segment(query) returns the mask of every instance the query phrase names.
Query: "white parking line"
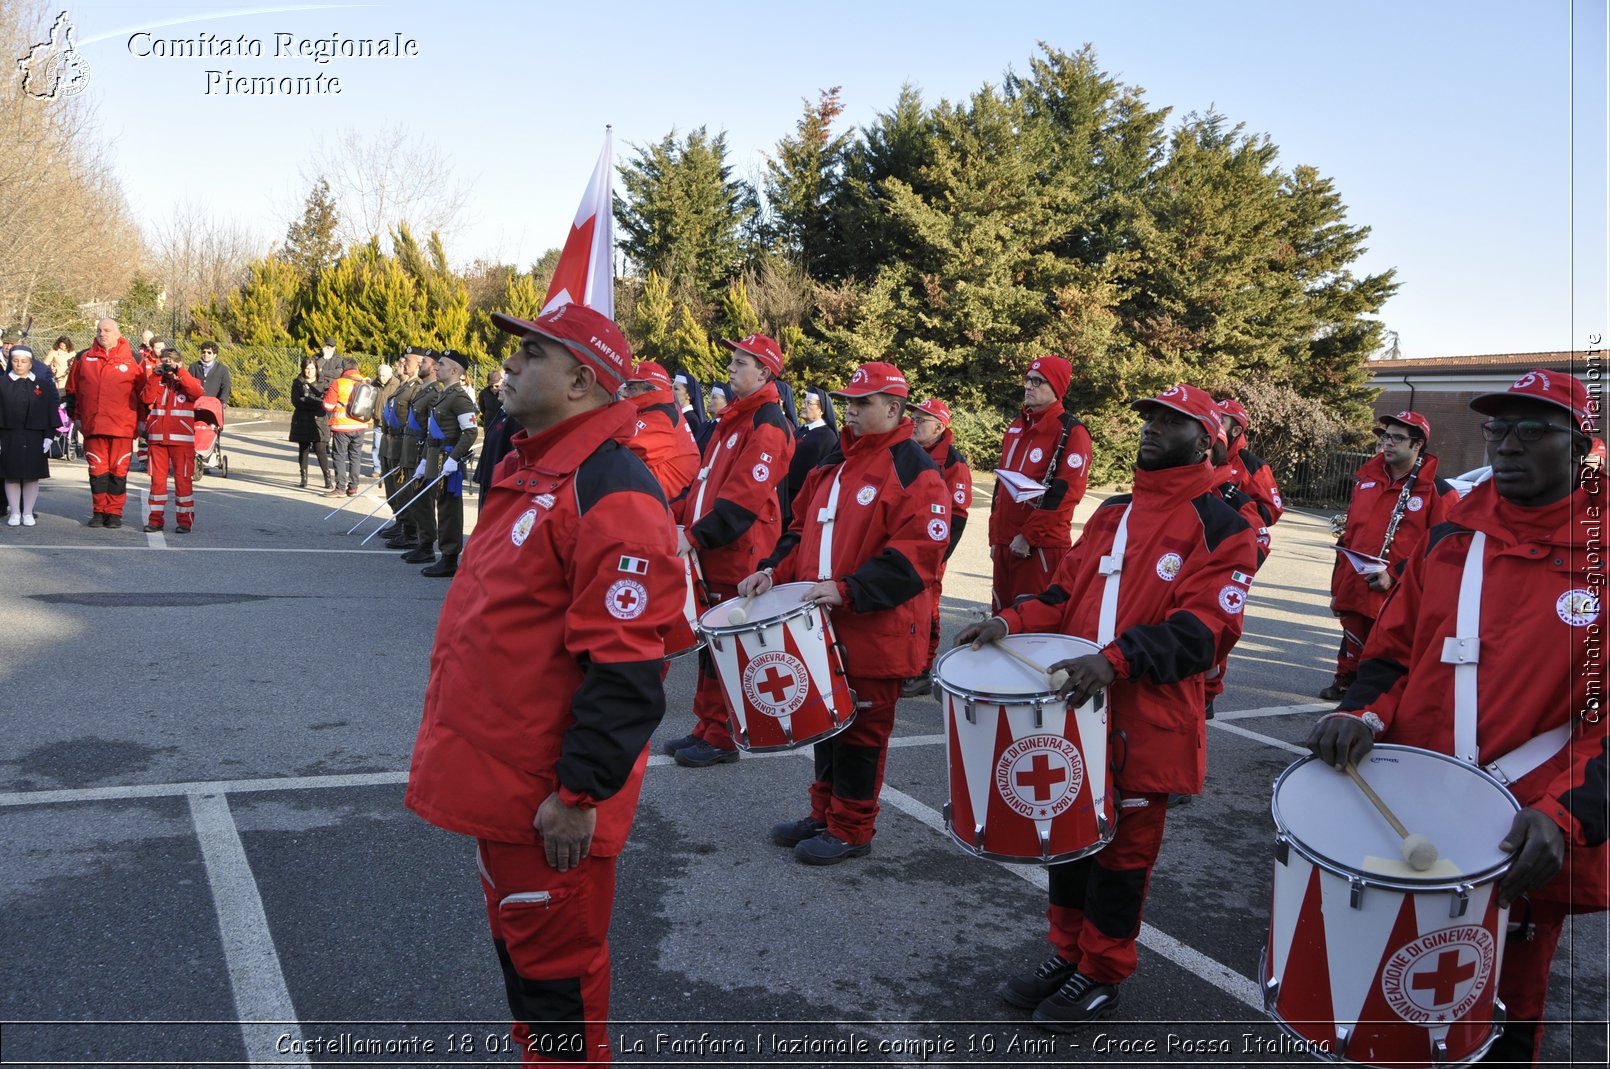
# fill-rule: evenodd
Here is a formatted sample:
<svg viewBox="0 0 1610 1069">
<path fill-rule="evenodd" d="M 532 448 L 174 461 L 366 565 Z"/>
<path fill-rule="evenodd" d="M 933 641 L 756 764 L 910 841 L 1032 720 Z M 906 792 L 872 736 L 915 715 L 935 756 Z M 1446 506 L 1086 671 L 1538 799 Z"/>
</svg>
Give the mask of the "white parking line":
<svg viewBox="0 0 1610 1069">
<path fill-rule="evenodd" d="M 1293 744 L 1258 733 L 1231 723 L 1222 723 L 1217 719 L 1209 722 L 1209 726 L 1259 742 L 1301 756 L 1307 756 L 1310 752 L 1307 748 Z"/>
<path fill-rule="evenodd" d="M 311 1065 L 306 1055 L 283 1055 L 276 1044 L 289 1037 L 292 1050 L 301 1049 L 301 1032 L 257 885 L 225 795 L 210 793 L 189 796 L 190 809 L 203 856 L 217 916 L 233 997 L 249 1064 Z"/>
<path fill-rule="evenodd" d="M 1261 1013 L 1263 1006 L 1258 987 L 1254 981 L 1143 922 L 1137 942 L 1178 965 Z M 940 812 L 897 789 L 885 785 L 880 795 L 880 800 L 907 814 L 939 833 L 948 835 Z M 1044 867 L 1036 865 L 1017 865 L 1000 862 L 992 862 L 1045 892 L 1048 887 L 1048 875 Z"/>
</svg>

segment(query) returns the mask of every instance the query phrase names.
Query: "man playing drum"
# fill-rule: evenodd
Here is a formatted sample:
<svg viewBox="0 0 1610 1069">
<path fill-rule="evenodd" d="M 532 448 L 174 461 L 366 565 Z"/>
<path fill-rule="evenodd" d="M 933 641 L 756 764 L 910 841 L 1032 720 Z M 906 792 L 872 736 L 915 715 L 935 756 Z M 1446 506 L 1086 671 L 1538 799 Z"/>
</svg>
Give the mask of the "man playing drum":
<svg viewBox="0 0 1610 1069">
<path fill-rule="evenodd" d="M 1034 1010 L 1034 1022 L 1061 1033 L 1110 1014 L 1119 1001 L 1119 986 L 1137 967 L 1136 944 L 1149 878 L 1160 847 L 1169 793 L 1200 793 L 1205 773 L 1204 675 L 1242 634 L 1242 614 L 1257 556 L 1253 530 L 1215 491 L 1209 451 L 1219 424 L 1219 411 L 1208 393 L 1184 383 L 1133 405 L 1144 417 L 1132 494 L 1113 497 L 1099 507 L 1060 566 L 1049 589 L 961 632 L 956 641 L 979 648 L 1010 633 L 1053 632 L 1094 640 L 1102 651 L 1049 666 L 1069 672 L 1061 693 L 1075 707 L 1107 687 L 1115 783 L 1121 795 L 1115 838 L 1100 853 L 1049 868 L 1049 938 L 1056 953 L 1030 974 L 1008 980 L 998 992 L 1009 1004 Z"/>
<path fill-rule="evenodd" d="M 1360 760 L 1377 740 L 1421 747 L 1480 764 L 1507 785 L 1522 808 L 1499 846 L 1515 858 L 1498 887 L 1500 905 L 1516 903 L 1497 985 L 1509 1022 L 1485 1060 L 1521 1064 L 1537 1058 L 1550 965 L 1567 913 L 1606 910 L 1607 727 L 1600 705 L 1605 668 L 1595 623 L 1600 619 L 1602 570 L 1590 566 L 1589 544 L 1600 536 L 1586 521 L 1602 515 L 1603 483 L 1577 487 L 1577 471 L 1591 444 L 1589 392 L 1571 375 L 1534 369 L 1504 392 L 1479 395 L 1470 404 L 1480 414 L 1494 476 L 1456 505 L 1412 557 L 1369 638 L 1356 678 L 1337 711 L 1321 719 L 1307 740 L 1317 757 L 1338 768 Z"/>
<path fill-rule="evenodd" d="M 845 388 L 833 394 L 849 401 L 838 448 L 809 473 L 794 502 L 792 525 L 760 570 L 739 583 L 739 594 L 764 593 L 776 582 L 817 581 L 804 597 L 831 611 L 832 626 L 845 649 L 849 685 L 858 698 L 852 726 L 815 747 L 816 777 L 810 791 L 811 815 L 774 826 L 771 838 L 779 845 L 792 847 L 799 861 L 823 866 L 870 853 L 889 738 L 902 680 L 917 673 L 926 658 L 930 589 L 950 540 L 951 498 L 937 467 L 913 437 L 912 423 L 903 416 L 909 389 L 902 373 L 890 363 L 862 364 Z"/>
</svg>

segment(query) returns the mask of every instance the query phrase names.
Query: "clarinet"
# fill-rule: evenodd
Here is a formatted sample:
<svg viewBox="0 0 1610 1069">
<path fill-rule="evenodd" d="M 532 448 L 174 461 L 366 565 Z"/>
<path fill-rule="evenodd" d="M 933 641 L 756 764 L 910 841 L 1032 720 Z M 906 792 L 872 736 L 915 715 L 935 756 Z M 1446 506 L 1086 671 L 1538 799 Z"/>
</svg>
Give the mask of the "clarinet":
<svg viewBox="0 0 1610 1069">
<path fill-rule="evenodd" d="M 1423 450 L 1410 471 L 1389 519 L 1382 547 L 1379 555 L 1382 560 L 1387 559 L 1390 548 L 1394 540 L 1406 508 L 1419 472 L 1425 460 L 1425 454 Z"/>
<path fill-rule="evenodd" d="M 1062 433 L 1051 457 L 1044 479 L 1048 494 L 1043 496 L 1036 502 L 1035 507 L 1042 510 L 1046 508 L 1045 498 L 1049 493 L 1050 485 L 1060 465 L 1062 457 L 1073 423 L 1071 422 L 1063 427 Z"/>
</svg>

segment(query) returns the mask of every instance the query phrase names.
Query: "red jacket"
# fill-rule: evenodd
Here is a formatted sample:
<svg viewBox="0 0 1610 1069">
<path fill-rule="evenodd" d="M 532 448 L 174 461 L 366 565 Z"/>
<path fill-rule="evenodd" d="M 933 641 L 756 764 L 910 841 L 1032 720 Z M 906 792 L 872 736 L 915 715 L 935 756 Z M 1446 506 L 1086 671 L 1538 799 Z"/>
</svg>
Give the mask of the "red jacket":
<svg viewBox="0 0 1610 1069">
<path fill-rule="evenodd" d="M 776 566 L 775 583 L 836 579 L 844 605 L 832 612 L 835 635 L 845 646 L 849 674 L 874 679 L 914 677 L 926 667 L 928 635 L 932 611 L 930 589 L 951 539 L 951 498 L 936 466 L 912 438 L 912 422 L 904 419 L 892 432 L 864 437 L 847 428 L 840 433 L 840 447 L 809 473 L 793 503 L 793 523 L 764 564 Z M 832 525 L 819 521 L 829 501 L 836 475 L 840 491 Z M 832 533 L 830 566 L 825 576 L 820 569 L 823 538 L 830 525 Z"/>
<path fill-rule="evenodd" d="M 1550 815 L 1566 834 L 1568 865 L 1536 895 L 1599 910 L 1607 909 L 1606 790 L 1610 723 L 1601 711 L 1605 678 L 1602 605 L 1602 566 L 1596 565 L 1598 528 L 1588 529 L 1583 518 L 1603 516 L 1603 505 L 1582 489 L 1554 505 L 1529 510 L 1506 502 L 1488 481 L 1477 486 L 1426 539 L 1391 592 L 1367 643 L 1357 680 L 1342 703 L 1342 710 L 1376 713 L 1387 727 L 1380 740 L 1454 753 L 1454 666 L 1441 661 L 1445 639 L 1455 636 L 1460 585 L 1473 531 L 1485 532 L 1477 678 L 1477 744 L 1482 764 L 1499 759 L 1531 738 L 1569 721 L 1576 723 L 1570 742 L 1552 759 L 1508 787 L 1519 802 Z"/>
<path fill-rule="evenodd" d="M 148 409 L 146 437 L 149 443 L 194 448 L 195 400 L 203 394 L 204 387 L 191 373 L 180 367 L 170 381 L 156 375 L 147 376 L 139 398 Z"/>
<path fill-rule="evenodd" d="M 703 575 L 712 584 L 731 587 L 758 569 L 760 559 L 772 551 L 781 532 L 777 487 L 786 476 L 794 447 L 775 385 L 769 383 L 748 397 L 736 400 L 721 413 L 708 441 L 700 473 L 676 507 L 677 522 L 685 526 L 688 539 L 698 548 Z"/>
<path fill-rule="evenodd" d="M 1098 570 L 1101 558 L 1110 553 L 1124 508 L 1132 503 L 1119 590 L 1114 640 L 1101 650 L 1117 673 L 1109 689 L 1109 719 L 1117 786 L 1129 792 L 1199 793 L 1205 777 L 1205 672 L 1225 657 L 1242 633 L 1244 606 L 1256 561 L 1254 533 L 1214 491 L 1211 464 L 1135 472 L 1134 494 L 1108 498 L 1086 524 L 1079 540 L 1062 560 L 1047 591 L 1000 613 L 1012 633 L 1055 632 L 1095 641 L 1105 580 Z"/>
<path fill-rule="evenodd" d="M 1237 488 L 1257 502 L 1262 518 L 1262 526 L 1271 527 L 1280 519 L 1284 509 L 1282 498 L 1270 467 L 1260 456 L 1244 449 L 1245 438 L 1238 438 L 1229 448 L 1227 462 L 1228 478 Z"/>
<path fill-rule="evenodd" d="M 972 474 L 966 458 L 954 445 L 954 436 L 950 428 L 946 428 L 933 446 L 926 451 L 938 467 L 951 497 L 951 538 L 939 570 L 942 578 L 945 564 L 956 550 L 966 524 L 973 495 Z"/>
<path fill-rule="evenodd" d="M 674 397 L 669 391 L 654 390 L 629 399 L 638 412 L 631 436 L 623 442 L 643 460 L 660 485 L 668 502 L 675 501 L 688 487 L 699 470 L 701 458 L 690 429 L 676 405 Z"/>
<path fill-rule="evenodd" d="M 521 433 L 495 473 L 478 522 L 444 602 L 436 631 L 422 721 L 413 755 L 406 804 L 427 821 L 454 832 L 513 843 L 537 843 L 533 822 L 537 807 L 556 788 L 566 803 L 598 805 L 593 853 L 618 855 L 630 830 L 647 758 L 647 741 L 665 711 L 660 671 L 664 639 L 684 605 L 683 571 L 670 518 L 648 469 L 619 441 L 630 434 L 636 409 L 618 402 L 575 416 L 536 436 Z"/>
<path fill-rule="evenodd" d="M 1021 532 L 1032 547 L 1067 547 L 1072 543 L 1071 526 L 1073 510 L 1085 493 L 1092 450 L 1091 438 L 1084 426 L 1068 414 L 1066 419 L 1071 424 L 1058 467 L 1047 492 L 1035 501 L 1015 502 L 997 486 L 991 504 L 989 541 L 992 546 L 1006 546 Z M 1022 411 L 1003 436 L 1000 466 L 1043 483 L 1064 428 L 1064 408 L 1058 401 L 1039 412 Z"/>
<path fill-rule="evenodd" d="M 324 407 L 329 416 L 329 427 L 332 432 L 349 432 L 366 430 L 371 425 L 369 421 L 354 419 L 347 415 L 347 405 L 355 388 L 364 381 L 360 371 L 353 369 L 344 372 L 329 385 L 324 396 Z"/>
<path fill-rule="evenodd" d="M 1214 478 L 1215 490 L 1223 500 L 1240 514 L 1253 529 L 1257 546 L 1257 563 L 1260 568 L 1267 557 L 1271 543 L 1265 507 L 1236 484 L 1231 466 L 1227 464 L 1215 468 Z"/>
<path fill-rule="evenodd" d="M 1379 557 L 1388 524 L 1407 476 L 1394 481 L 1380 454 L 1371 457 L 1357 470 L 1341 544 L 1349 549 Z M 1458 500 L 1456 491 L 1444 480 L 1437 478 L 1437 457 L 1427 454 L 1387 557 L 1391 575 L 1396 580 L 1431 528 L 1444 520 L 1449 504 Z M 1332 597 L 1331 608 L 1334 613 L 1352 612 L 1376 618 L 1386 595 L 1370 589 L 1356 570 L 1337 553 L 1331 584 Z"/>
<path fill-rule="evenodd" d="M 79 420 L 85 435 L 133 439 L 139 419 L 139 398 L 146 376 L 132 352 L 126 339 L 120 338 L 109 352 L 97 340 L 75 360 L 69 374 L 65 391 L 73 400 L 73 415 Z"/>
</svg>

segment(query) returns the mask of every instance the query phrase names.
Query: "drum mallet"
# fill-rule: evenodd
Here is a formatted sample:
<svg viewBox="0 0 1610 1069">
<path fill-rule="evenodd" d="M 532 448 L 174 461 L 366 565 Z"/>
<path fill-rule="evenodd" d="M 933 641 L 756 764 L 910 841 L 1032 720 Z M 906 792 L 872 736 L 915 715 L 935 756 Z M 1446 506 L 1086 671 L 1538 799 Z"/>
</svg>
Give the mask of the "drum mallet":
<svg viewBox="0 0 1610 1069">
<path fill-rule="evenodd" d="M 728 624 L 739 625 L 747 622 L 747 607 L 757 594 L 752 592 L 744 596 L 742 602 L 730 610 L 727 619 Z"/>
<path fill-rule="evenodd" d="M 1411 834 L 1374 790 L 1362 777 L 1353 762 L 1349 761 L 1344 770 L 1402 839 L 1401 848 L 1402 857 L 1409 866 L 1417 871 L 1428 871 L 1438 860 L 1438 850 L 1426 835 L 1418 833 Z"/>
<path fill-rule="evenodd" d="M 998 648 L 1024 665 L 1047 677 L 1052 689 L 1059 691 L 1066 683 L 1068 679 L 1068 672 L 1060 669 L 1053 673 L 1044 666 L 1013 649 L 1004 642 L 999 640 L 994 643 Z"/>
</svg>

